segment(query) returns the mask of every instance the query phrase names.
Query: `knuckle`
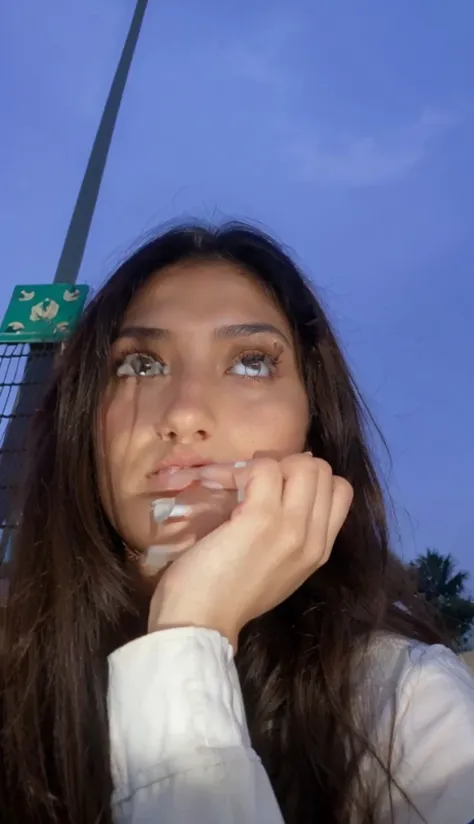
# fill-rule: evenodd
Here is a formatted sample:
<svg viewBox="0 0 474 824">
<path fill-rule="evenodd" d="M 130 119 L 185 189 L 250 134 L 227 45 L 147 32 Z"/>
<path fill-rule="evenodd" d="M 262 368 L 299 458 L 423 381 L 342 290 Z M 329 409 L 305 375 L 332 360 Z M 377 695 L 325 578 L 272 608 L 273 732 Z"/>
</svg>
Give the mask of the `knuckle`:
<svg viewBox="0 0 474 824">
<path fill-rule="evenodd" d="M 274 459 L 270 458 L 261 458 L 256 460 L 255 465 L 255 472 L 262 475 L 268 475 L 273 476 L 280 475 L 280 469 L 278 461 Z"/>
<path fill-rule="evenodd" d="M 331 466 L 326 460 L 319 458 L 314 459 L 319 474 L 327 477 L 331 477 L 333 475 L 333 471 Z"/>
<path fill-rule="evenodd" d="M 297 454 L 285 457 L 281 463 L 283 473 L 288 477 L 294 474 L 299 474 L 303 473 L 312 476 L 317 474 L 318 470 L 318 461 L 310 455 L 304 453 L 302 454 Z"/>
<path fill-rule="evenodd" d="M 352 502 L 354 495 L 354 489 L 348 480 L 344 478 L 339 476 L 334 476 L 334 494 L 344 503 L 350 505 Z"/>
<path fill-rule="evenodd" d="M 285 526 L 282 536 L 286 547 L 291 551 L 295 551 L 303 548 L 305 536 L 305 530 L 301 524 L 293 523 Z"/>
<path fill-rule="evenodd" d="M 261 534 L 266 532 L 275 525 L 275 513 L 273 509 L 269 507 L 266 507 L 261 504 L 257 507 L 255 507 L 252 513 L 252 523 L 256 533 Z"/>
<path fill-rule="evenodd" d="M 284 467 L 288 470 L 296 466 L 300 466 L 307 462 L 311 461 L 311 458 L 309 456 L 302 454 L 293 454 L 284 457 L 281 462 Z"/>
<path fill-rule="evenodd" d="M 326 536 L 322 537 L 318 540 L 314 541 L 311 548 L 312 564 L 318 568 L 326 563 L 331 555 L 332 547 Z"/>
</svg>

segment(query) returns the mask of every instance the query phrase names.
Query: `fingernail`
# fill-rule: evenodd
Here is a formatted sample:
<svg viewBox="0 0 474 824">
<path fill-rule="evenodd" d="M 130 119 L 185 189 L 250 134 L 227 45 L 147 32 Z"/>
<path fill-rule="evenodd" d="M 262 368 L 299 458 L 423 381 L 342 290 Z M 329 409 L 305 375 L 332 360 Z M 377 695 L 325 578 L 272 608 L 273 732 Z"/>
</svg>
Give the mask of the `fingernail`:
<svg viewBox="0 0 474 824">
<path fill-rule="evenodd" d="M 176 498 L 164 498 L 153 501 L 151 506 L 153 519 L 158 523 L 168 519 L 176 519 L 184 517 L 192 512 L 192 508 L 189 506 L 181 504 L 176 504 Z"/>
<path fill-rule="evenodd" d="M 161 522 L 167 519 L 170 515 L 174 508 L 176 504 L 175 498 L 163 498 L 154 500 L 151 505 L 151 509 L 153 518 L 157 523 Z"/>
<path fill-rule="evenodd" d="M 192 513 L 192 507 L 187 505 L 181 504 L 176 504 L 172 509 L 168 517 L 169 519 L 182 518 Z"/>
<path fill-rule="evenodd" d="M 226 464 L 213 464 L 202 466 L 197 469 L 197 476 L 200 480 L 205 479 L 211 481 L 219 482 L 223 472 L 228 472 L 233 470 L 231 469 L 238 469 L 246 467 L 247 463 L 243 461 L 240 461 L 233 464 L 230 463 Z"/>
<path fill-rule="evenodd" d="M 157 569 L 158 570 L 176 558 L 180 553 L 172 546 L 160 545 L 152 545 L 146 551 L 144 560 L 146 565 Z"/>
<path fill-rule="evenodd" d="M 209 489 L 218 490 L 222 490 L 225 488 L 223 484 L 217 481 L 202 479 L 200 481 L 201 486 L 202 486 Z"/>
<path fill-rule="evenodd" d="M 214 481 L 215 475 L 222 472 L 222 466 L 215 464 L 211 464 L 197 468 L 197 476 L 201 481 L 209 479 L 209 481 Z"/>
<path fill-rule="evenodd" d="M 237 488 L 237 502 L 238 504 L 242 503 L 245 499 L 245 488 Z M 234 469 L 244 469 L 247 465 L 247 461 L 239 461 L 234 463 Z"/>
<path fill-rule="evenodd" d="M 192 482 L 196 480 L 196 468 L 187 468 L 173 467 L 173 468 L 162 470 L 156 474 L 155 478 L 156 488 L 156 493 L 159 494 L 159 491 L 166 491 L 175 492 L 180 491 L 189 486 Z"/>
</svg>

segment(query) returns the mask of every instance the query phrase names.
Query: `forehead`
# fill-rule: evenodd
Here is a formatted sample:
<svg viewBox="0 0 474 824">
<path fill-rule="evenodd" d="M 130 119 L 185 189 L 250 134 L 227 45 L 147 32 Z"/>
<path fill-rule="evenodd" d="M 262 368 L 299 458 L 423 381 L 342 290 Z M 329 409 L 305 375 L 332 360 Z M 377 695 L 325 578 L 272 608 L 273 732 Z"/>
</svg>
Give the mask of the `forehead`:
<svg viewBox="0 0 474 824">
<path fill-rule="evenodd" d="M 245 269 L 224 261 L 213 261 L 205 262 L 187 261 L 167 267 L 152 275 L 135 296 L 127 308 L 124 319 L 125 324 L 152 322 L 169 327 L 201 321 L 214 323 L 257 321 L 277 322 L 288 330 L 289 325 L 283 313 L 255 277 Z"/>
</svg>

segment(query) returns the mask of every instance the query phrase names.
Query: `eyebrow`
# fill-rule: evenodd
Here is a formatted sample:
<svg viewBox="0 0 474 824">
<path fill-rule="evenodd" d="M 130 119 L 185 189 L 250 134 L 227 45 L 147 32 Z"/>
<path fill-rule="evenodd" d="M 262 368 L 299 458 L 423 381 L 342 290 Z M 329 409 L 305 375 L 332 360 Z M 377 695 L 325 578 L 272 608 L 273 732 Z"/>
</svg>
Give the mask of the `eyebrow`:
<svg viewBox="0 0 474 824">
<path fill-rule="evenodd" d="M 291 347 L 291 343 L 287 336 L 277 327 L 269 323 L 245 323 L 228 325 L 216 328 L 213 334 L 216 339 L 221 340 L 242 337 L 249 337 L 264 333 L 269 333 L 277 336 L 287 345 Z M 171 331 L 163 328 L 143 326 L 130 326 L 122 329 L 116 339 L 129 338 L 147 339 L 152 338 L 156 340 L 170 339 L 173 336 Z"/>
</svg>

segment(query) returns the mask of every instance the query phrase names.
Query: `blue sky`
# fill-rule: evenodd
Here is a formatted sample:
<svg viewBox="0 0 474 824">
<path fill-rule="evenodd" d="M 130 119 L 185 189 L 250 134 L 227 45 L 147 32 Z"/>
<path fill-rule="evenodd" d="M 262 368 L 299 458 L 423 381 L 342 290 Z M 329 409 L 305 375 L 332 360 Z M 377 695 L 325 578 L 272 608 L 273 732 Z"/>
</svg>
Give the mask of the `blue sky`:
<svg viewBox="0 0 474 824">
<path fill-rule="evenodd" d="M 470 0 L 432 0 L 385 2 L 378 0 L 223 1 L 219 0 L 150 0 L 79 281 L 97 287 L 138 238 L 173 217 L 242 218 L 258 222 L 291 247 L 316 284 L 341 337 L 351 365 L 392 451 L 393 468 L 384 463 L 400 526 L 400 549 L 408 559 L 429 545 L 454 554 L 462 566 L 474 572 L 474 433 L 474 279 L 474 212 L 471 200 L 474 186 L 474 6 Z M 52 279 L 95 131 L 134 8 L 134 0 L 16 0 L 0 8 L 0 233 L 3 259 L 0 292 L 1 315 L 15 283 L 43 283 Z"/>
</svg>

